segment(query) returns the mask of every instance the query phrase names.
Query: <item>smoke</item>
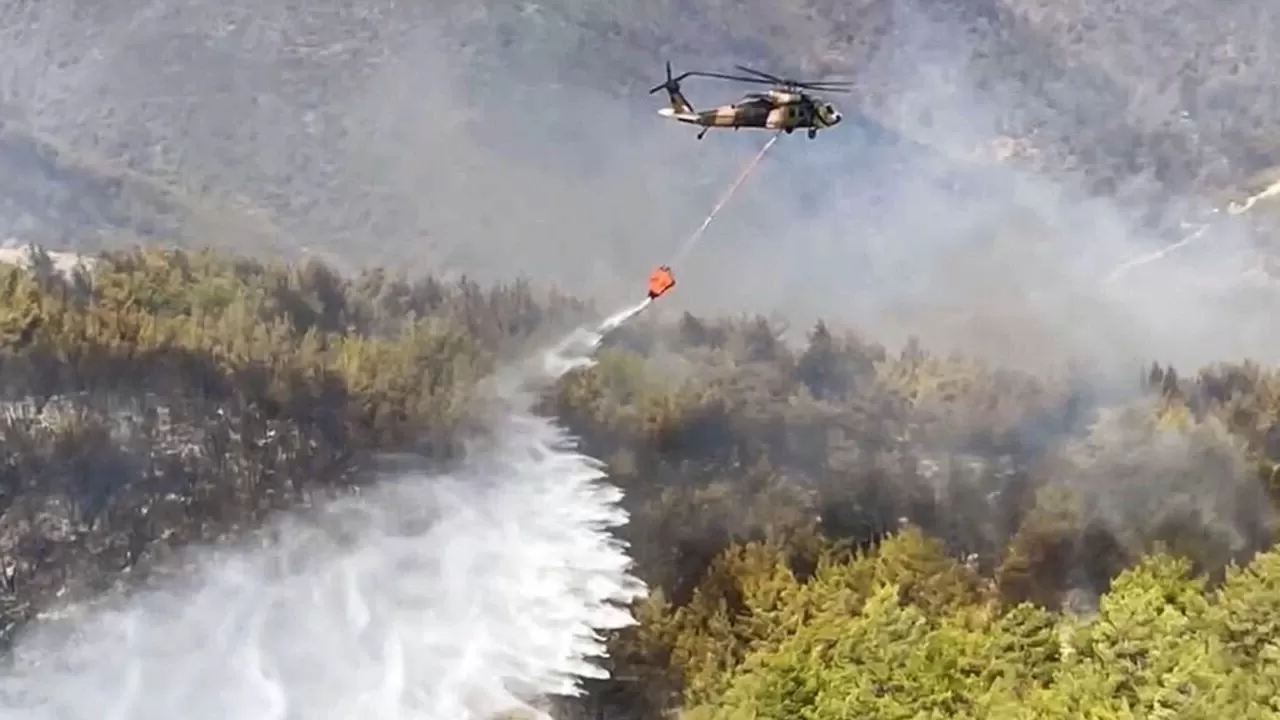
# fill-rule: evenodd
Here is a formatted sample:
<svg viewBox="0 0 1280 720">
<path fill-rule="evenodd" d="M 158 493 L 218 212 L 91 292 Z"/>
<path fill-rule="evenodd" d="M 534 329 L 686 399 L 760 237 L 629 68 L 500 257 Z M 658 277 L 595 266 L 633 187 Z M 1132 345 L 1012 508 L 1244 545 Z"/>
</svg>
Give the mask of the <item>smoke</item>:
<svg viewBox="0 0 1280 720">
<path fill-rule="evenodd" d="M 1156 3 L 910 0 L 800 3 L 654 0 L 642 3 L 219 0 L 46 0 L 5 4 L 0 29 L 0 112 L 88 157 L 119 163 L 245 214 L 268 217 L 298 252 L 319 252 L 345 270 L 372 264 L 498 280 L 522 275 L 609 303 L 634 296 L 651 266 L 670 259 L 767 135 L 697 131 L 656 117 L 662 98 L 645 95 L 670 59 L 678 70 L 747 64 L 803 78 L 822 70 L 857 78 L 858 94 L 838 98 L 847 120 L 814 140 L 784 135 L 676 271 L 680 283 L 656 311 L 773 313 L 803 328 L 819 316 L 893 346 L 915 335 L 930 349 L 952 349 L 1041 372 L 1084 364 L 1128 386 L 1152 359 L 1185 367 L 1248 356 L 1267 364 L 1280 358 L 1280 341 L 1270 329 L 1280 301 L 1275 284 L 1243 282 L 1262 259 L 1250 227 L 1216 220 L 1195 240 L 1151 262 L 1135 265 L 1205 224 L 1203 196 L 1274 161 L 1276 12 L 1267 4 Z M 290 521 L 275 550 L 210 559 L 184 594 L 154 594 L 76 626 L 80 639 L 65 646 L 43 631 L 20 647 L 20 672 L 3 681 L 10 715 L 141 718 L 270 716 L 303 717 L 461 717 L 515 703 L 498 683 L 532 694 L 562 685 L 591 645 L 589 629 L 621 622 L 599 603 L 624 585 L 621 550 L 607 546 L 600 528 L 618 520 L 593 467 L 530 448 L 556 446 L 553 430 L 527 414 L 523 369 L 495 378 L 502 432 L 467 479 L 402 478 L 322 513 L 346 541 Z M 1176 488 L 1203 515 L 1229 519 L 1240 500 L 1203 503 L 1205 487 L 1179 478 Z M 684 89 L 697 108 L 734 100 L 744 87 L 690 81 Z M 1114 495 L 1122 525 L 1147 496 Z M 32 223 L 23 213 L 0 213 L 9 233 Z M 591 587 L 595 594 L 563 598 L 557 589 Z M 1087 487 L 1094 476 L 1081 471 L 1068 480 Z"/>
<path fill-rule="evenodd" d="M 1209 568 L 1221 568 L 1231 561 L 1238 562 L 1272 543 L 1274 537 L 1273 510 L 1242 442 L 1228 431 L 1223 423 L 1213 418 L 1186 430 L 1160 426 L 1146 406 L 1129 406 L 1103 413 L 1086 438 L 1065 442 L 1057 454 L 1063 466 L 1056 468 L 1055 480 L 1080 491 L 1089 520 L 1107 526 L 1121 544 L 1131 548 L 1140 546 L 1143 540 L 1160 539 L 1180 550 L 1190 549 Z"/>
<path fill-rule="evenodd" d="M 1280 343 L 1269 329 L 1280 304 L 1276 283 L 1244 280 L 1264 259 L 1251 226 L 1205 213 L 1206 196 L 1274 161 L 1274 75 L 1267 51 L 1277 42 L 1271 6 L 1244 2 L 1202 18 L 1165 5 L 1039 4 L 1031 0 L 864 2 L 571 3 L 566 0 L 514 3 L 248 2 L 51 0 L 14 6 L 0 48 L 4 110 L 81 152 L 116 159 L 203 196 L 266 215 L 297 245 L 339 259 L 344 269 L 373 264 L 498 280 L 522 275 L 609 303 L 634 296 L 651 266 L 671 259 L 768 135 L 714 131 L 698 142 L 694 130 L 656 117 L 663 97 L 645 95 L 671 59 L 676 69 L 726 69 L 739 62 L 804 79 L 825 72 L 854 77 L 858 93 L 838 98 L 847 120 L 817 139 L 784 135 L 675 270 L 680 284 L 654 311 L 757 312 L 783 316 L 799 331 L 820 317 L 893 347 L 916 335 L 927 349 L 953 350 L 1046 374 L 1070 366 L 1095 371 L 1103 403 L 1154 360 L 1188 368 L 1218 359 L 1280 360 Z M 731 100 L 745 87 L 690 80 L 684 89 L 697 108 Z M 1198 238 L 1150 262 L 1132 264 L 1197 232 Z"/>
<path fill-rule="evenodd" d="M 678 68 L 727 68 L 737 61 L 804 78 L 822 71 L 856 77 L 857 94 L 839 98 L 848 120 L 811 142 L 799 134 L 783 138 L 679 268 L 679 310 L 774 313 L 805 327 L 819 315 L 894 345 L 915 334 L 929 347 L 964 351 L 1043 372 L 1071 360 L 1124 372 L 1153 358 L 1185 365 L 1246 354 L 1268 362 L 1280 354 L 1272 333 L 1257 333 L 1279 304 L 1273 288 L 1242 287 L 1239 276 L 1259 262 L 1249 231 L 1217 224 L 1198 245 L 1105 282 L 1116 267 L 1180 239 L 1150 223 L 1200 222 L 1202 192 L 1265 165 L 1264 128 L 1273 12 L 1232 10 L 1199 25 L 1138 4 L 1112 8 L 1090 24 L 1095 2 L 1049 12 L 1015 0 L 970 4 L 937 2 L 782 5 L 761 2 L 576 5 L 565 0 L 519 3 L 337 3 L 52 0 L 8 5 L 1 53 L 3 110 L 80 152 L 119 161 L 245 212 L 269 217 L 299 251 L 318 252 L 345 269 L 374 264 L 500 280 L 522 275 L 612 304 L 632 295 L 651 266 L 670 259 L 766 136 L 718 131 L 697 142 L 693 130 L 656 117 L 662 97 L 645 95 L 669 58 Z M 699 108 L 734 99 L 742 87 L 690 80 L 686 92 Z M 1212 73 L 1235 64 L 1230 80 Z"/>
<path fill-rule="evenodd" d="M 569 440 L 551 422 L 531 415 L 526 395 L 573 368 L 588 365 L 600 335 L 579 330 L 554 349 L 495 380 L 509 411 L 497 422 L 486 452 L 454 475 L 443 477 L 401 476 L 302 516 L 282 518 L 259 549 L 195 552 L 185 581 L 43 623 L 18 640 L 11 666 L 0 677 L 0 716 L 33 720 L 285 719 L 419 718 L 437 720 L 493 717 L 545 694 L 576 694 L 576 679 L 603 675 L 591 658 L 605 654 L 600 631 L 632 624 L 621 605 L 643 594 L 643 585 L 629 574 L 630 560 L 610 530 L 626 521 L 617 489 L 603 482 L 599 463 L 571 449 Z"/>
</svg>

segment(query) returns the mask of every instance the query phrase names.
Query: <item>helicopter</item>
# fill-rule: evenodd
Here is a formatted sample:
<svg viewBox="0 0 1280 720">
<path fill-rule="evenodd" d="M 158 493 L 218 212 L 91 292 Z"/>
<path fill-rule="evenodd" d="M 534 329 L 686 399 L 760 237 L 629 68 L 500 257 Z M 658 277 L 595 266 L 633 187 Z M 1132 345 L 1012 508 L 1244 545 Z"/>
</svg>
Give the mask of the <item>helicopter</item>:
<svg viewBox="0 0 1280 720">
<path fill-rule="evenodd" d="M 658 111 L 660 116 L 684 123 L 703 126 L 697 137 L 700 141 L 712 128 L 754 128 L 780 130 L 790 134 L 797 129 L 806 128 L 808 139 L 815 139 L 819 130 L 830 128 L 841 122 L 843 115 L 833 104 L 809 94 L 805 90 L 821 92 L 849 92 L 850 83 L 843 81 L 800 82 L 779 77 L 740 65 L 733 66 L 749 76 L 697 71 L 687 71 L 673 78 L 671 63 L 666 62 L 666 82 L 651 89 L 649 95 L 666 89 L 670 105 Z M 747 93 L 737 102 L 699 111 L 695 110 L 681 91 L 680 81 L 692 76 L 774 85 L 769 91 Z"/>
</svg>

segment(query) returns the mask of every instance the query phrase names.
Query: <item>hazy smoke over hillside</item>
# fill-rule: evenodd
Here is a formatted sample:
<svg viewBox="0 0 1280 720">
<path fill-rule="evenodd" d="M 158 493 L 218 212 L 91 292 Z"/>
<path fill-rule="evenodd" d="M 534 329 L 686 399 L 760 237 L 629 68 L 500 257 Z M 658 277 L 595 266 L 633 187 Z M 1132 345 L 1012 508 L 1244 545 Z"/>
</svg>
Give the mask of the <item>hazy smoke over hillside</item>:
<svg viewBox="0 0 1280 720">
<path fill-rule="evenodd" d="M 1131 385 L 1151 359 L 1187 365 L 1243 356 L 1280 361 L 1273 325 L 1280 297 L 1270 280 L 1255 281 L 1261 245 L 1243 222 L 1209 218 L 1205 198 L 1276 161 L 1276 11 L 1264 4 L 906 0 L 710 3 L 425 2 L 50 0 L 0 5 L 0 234 L 61 238 L 106 216 L 162 240 L 171 223 L 147 215 L 163 203 L 209 206 L 203 222 L 276 234 L 295 252 L 316 252 L 345 270 L 374 265 L 496 280 L 524 276 L 614 305 L 639 299 L 649 268 L 669 258 L 768 134 L 715 132 L 703 139 L 654 115 L 663 98 L 645 95 L 669 58 L 678 68 L 724 69 L 739 62 L 786 74 L 837 73 L 855 77 L 859 92 L 839 99 L 847 121 L 810 142 L 800 133 L 782 139 L 675 273 L 680 283 L 651 312 L 776 312 L 802 331 L 819 316 L 895 345 L 916 334 L 930 350 L 955 349 L 1045 371 L 1077 360 Z M 324 514 L 323 529 L 290 521 L 277 547 L 210 559 L 190 584 L 87 619 L 69 644 L 49 633 L 24 640 L 14 671 L 0 676 L 0 715 L 25 718 L 373 717 L 458 718 L 506 709 L 527 696 L 560 688 L 599 644 L 591 633 L 624 620 L 604 602 L 632 594 L 626 556 L 607 534 L 622 519 L 592 460 L 568 453 L 521 396 L 488 455 L 464 481 L 419 477 L 390 483 Z M 1233 447 L 1166 486 L 1193 499 L 1185 513 L 1232 520 L 1254 509 L 1253 495 L 1208 492 L 1225 478 L 1254 478 Z M 1139 476 L 1118 495 L 1097 494 L 1122 525 L 1147 514 L 1152 485 Z M 118 165 L 176 190 L 135 207 L 114 176 Z M 1108 465 L 1085 447 L 1064 481 L 1111 489 Z M 684 89 L 698 107 L 734 100 L 746 87 L 691 81 Z M 1197 448 L 1176 445 L 1123 466 L 1182 467 Z M 215 238 L 254 253 L 262 239 L 234 229 Z M 1135 258 L 1198 232 L 1194 241 L 1150 263 Z M 1224 555 L 1244 546 L 1245 532 L 1220 540 Z M 113 203 L 114 215 L 84 208 Z"/>
<path fill-rule="evenodd" d="M 1275 356 L 1274 342 L 1240 328 L 1263 324 L 1276 308 L 1275 292 L 1239 288 L 1238 276 L 1257 264 L 1247 239 L 1213 231 L 1196 251 L 1176 253 L 1109 286 L 1101 281 L 1117 264 L 1172 239 L 1139 228 L 1156 200 L 1171 224 L 1195 212 L 1170 193 L 1257 169 L 1268 155 L 1227 141 L 1260 137 L 1219 108 L 1270 96 L 1264 70 L 1272 14 L 1245 25 L 1234 8 L 1198 35 L 1173 11 L 1136 6 L 1107 10 L 1105 27 L 1076 21 L 1096 10 L 1011 2 L 960 8 L 937 2 L 867 3 L 851 8 L 773 6 L 574 6 L 560 2 L 501 4 L 111 2 L 52 2 L 9 6 L 4 41 L 3 101 L 8 114 L 74 147 L 180 183 L 189 191 L 271 218 L 292 240 L 349 266 L 383 264 L 502 278 L 522 274 L 613 302 L 634 296 L 648 268 L 670 256 L 766 134 L 714 132 L 704 140 L 655 116 L 661 97 L 644 95 L 668 57 L 680 67 L 762 64 L 774 72 L 803 75 L 822 69 L 856 77 L 860 92 L 842 99 L 851 120 L 810 143 L 798 134 L 781 141 L 680 269 L 675 309 L 780 312 L 805 325 L 818 315 L 852 324 L 892 344 L 916 333 L 931 346 L 959 348 L 1037 367 L 1069 355 L 1092 361 L 1204 361 L 1208 354 Z M 731 100 L 743 87 L 692 81 L 686 89 L 696 106 Z M 1072 192 L 1080 186 L 1111 188 L 1117 199 L 1085 203 Z M 994 162 L 1018 142 L 1032 148 L 1024 165 Z M 1231 81 L 1205 75 L 1242 47 Z M 1147 30 L 1114 41 L 1121 28 Z"/>
</svg>

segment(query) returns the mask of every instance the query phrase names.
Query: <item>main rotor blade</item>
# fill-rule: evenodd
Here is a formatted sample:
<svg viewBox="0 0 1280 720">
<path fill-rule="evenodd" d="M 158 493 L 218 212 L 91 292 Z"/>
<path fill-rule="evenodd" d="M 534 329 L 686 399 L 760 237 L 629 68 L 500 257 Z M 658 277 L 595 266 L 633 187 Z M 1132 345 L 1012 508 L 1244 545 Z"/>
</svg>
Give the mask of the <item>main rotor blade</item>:
<svg viewBox="0 0 1280 720">
<path fill-rule="evenodd" d="M 738 82 L 771 85 L 786 88 L 809 89 L 819 92 L 850 92 L 852 83 L 845 81 L 819 81 L 804 83 L 779 78 L 741 66 L 735 66 L 762 77 L 751 77 L 706 71 L 687 71 L 669 79 L 664 83 L 653 88 L 650 93 L 675 86 L 682 80 L 689 77 L 702 77 L 727 80 Z"/>
<path fill-rule="evenodd" d="M 844 87 L 849 87 L 853 84 L 852 81 L 845 81 L 825 80 L 823 81 L 819 81 L 795 82 L 794 84 L 801 86 L 808 86 L 817 87 L 821 86 Z"/>
<path fill-rule="evenodd" d="M 812 90 L 816 92 L 843 93 L 848 93 L 852 91 L 851 87 L 831 86 L 804 84 L 798 84 L 794 86 L 804 89 Z"/>
<path fill-rule="evenodd" d="M 789 87 L 806 88 L 816 90 L 832 90 L 851 89 L 853 83 L 832 81 L 815 81 L 811 82 L 793 81 L 788 81 Z"/>
<path fill-rule="evenodd" d="M 759 78 L 739 76 L 713 72 L 689 71 L 680 77 L 691 76 L 697 76 L 722 79 L 741 82 L 764 84 L 778 84 L 772 81 Z"/>
<path fill-rule="evenodd" d="M 815 89 L 847 87 L 851 85 L 851 81 L 847 81 L 831 79 L 827 80 L 801 81 L 779 77 L 741 65 L 734 65 L 739 70 L 757 76 L 768 79 L 780 85 Z"/>
<path fill-rule="evenodd" d="M 758 77 L 764 78 L 772 82 L 779 84 L 788 84 L 785 80 L 776 76 L 741 65 L 737 65 L 733 66 L 738 70 Z"/>
</svg>

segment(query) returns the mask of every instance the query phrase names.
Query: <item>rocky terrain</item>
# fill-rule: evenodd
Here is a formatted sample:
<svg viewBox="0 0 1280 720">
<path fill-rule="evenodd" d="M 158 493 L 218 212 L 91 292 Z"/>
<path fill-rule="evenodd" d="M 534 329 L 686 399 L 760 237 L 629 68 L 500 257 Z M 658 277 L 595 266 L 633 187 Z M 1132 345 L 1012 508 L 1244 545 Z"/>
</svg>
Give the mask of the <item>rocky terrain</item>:
<svg viewBox="0 0 1280 720">
<path fill-rule="evenodd" d="M 178 567 L 174 554 L 192 544 L 242 541 L 275 512 L 358 491 L 391 459 L 437 466 L 460 458 L 481 425 L 474 388 L 502 361 L 603 308 L 634 301 L 637 282 L 698 223 L 760 137 L 726 133 L 699 142 L 653 115 L 662 63 L 725 69 L 737 62 L 787 75 L 852 77 L 845 127 L 772 154 L 686 267 L 670 302 L 612 340 L 597 368 L 568 377 L 543 399 L 625 491 L 633 556 L 653 594 L 636 610 L 641 625 L 610 638 L 612 678 L 561 709 L 599 717 L 913 717 L 1248 716 L 1280 694 L 1274 647 L 1279 382 L 1274 334 L 1280 128 L 1271 49 L 1280 43 L 1280 14 L 1262 2 L 810 1 L 591 3 L 165 3 L 52 0 L 0 9 L 0 237 L 8 238 L 0 270 L 0 426 L 5 448 L 0 474 L 0 611 L 7 638 L 39 617 Z M 694 103 L 732 99 L 735 87 L 698 86 Z"/>
</svg>

